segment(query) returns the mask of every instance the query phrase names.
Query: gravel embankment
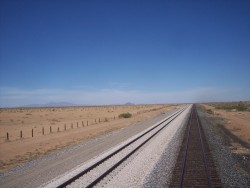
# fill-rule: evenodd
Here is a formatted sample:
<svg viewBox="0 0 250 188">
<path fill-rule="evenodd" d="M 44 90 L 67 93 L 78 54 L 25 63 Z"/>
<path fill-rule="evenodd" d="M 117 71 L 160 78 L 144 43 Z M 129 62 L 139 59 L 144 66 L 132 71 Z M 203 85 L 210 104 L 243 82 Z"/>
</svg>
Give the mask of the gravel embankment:
<svg viewBox="0 0 250 188">
<path fill-rule="evenodd" d="M 171 120 L 172 118 L 159 126 L 156 127 L 153 131 L 148 134 L 147 134 L 128 147 L 123 150 L 94 169 L 89 172 L 81 178 L 79 178 L 76 182 L 71 185 L 71 187 L 85 187 L 97 177 L 104 171 L 113 164 L 128 153 L 134 148 L 136 147 L 145 140 L 156 132 L 162 127 L 163 127 L 165 123 Z M 72 177 L 88 168 L 90 166 L 100 160 L 104 158 L 114 151 L 115 151 L 125 145 L 139 136 L 142 135 L 153 127 L 159 123 L 156 123 L 156 124 L 141 132 L 118 145 L 114 147 L 111 148 L 102 154 L 97 156 L 85 163 L 72 170 L 67 172 L 60 176 L 43 185 L 43 186 L 48 187 L 55 187 L 61 184 L 71 177 Z M 163 121 L 165 120 L 160 120 Z"/>
<path fill-rule="evenodd" d="M 122 150 L 122 151 L 108 159 L 108 160 L 101 164 L 93 170 L 89 172 L 85 175 L 75 181 L 75 182 L 68 186 L 66 187 L 85 187 L 95 180 L 96 178 L 100 176 L 108 169 L 112 166 L 114 165 L 131 152 L 149 138 L 157 132 L 163 128 L 166 123 L 170 122 L 171 119 L 169 120 L 157 127 L 141 138 L 137 140 L 132 144 Z M 129 139 L 128 142 L 123 142 L 125 143 L 121 145 L 124 145 L 134 139 L 132 138 L 133 139 Z M 138 137 L 140 135 L 139 133 Z M 147 131 L 142 131 L 145 132 Z"/>
<path fill-rule="evenodd" d="M 164 187 L 169 187 L 171 180 L 172 176 L 172 172 L 175 166 L 176 160 L 177 160 L 180 149 L 184 136 L 190 113 L 190 111 L 186 116 L 183 121 L 179 123 L 180 127 L 176 132 L 171 141 L 169 142 L 168 147 L 166 147 L 151 173 L 146 177 L 144 184 L 142 187 L 144 188 L 159 187 L 159 188 Z"/>
<path fill-rule="evenodd" d="M 138 153 L 124 165 L 114 172 L 98 185 L 98 187 L 160 187 L 168 185 L 173 167 L 174 167 L 175 161 L 178 155 L 179 147 L 181 143 L 181 137 L 183 133 L 183 127 L 190 111 L 190 107 L 186 110 L 176 119 L 172 122 Z M 165 166 L 163 168 L 159 168 L 160 164 Z M 162 174 L 164 178 L 159 178 Z"/>
<path fill-rule="evenodd" d="M 239 164 L 239 159 L 235 158 L 233 154 L 231 152 L 229 146 L 229 144 L 223 136 L 219 127 L 218 126 L 218 122 L 207 114 L 207 113 L 198 108 L 198 113 L 200 117 L 203 128 L 208 142 L 212 153 L 214 158 L 215 163 L 217 167 L 217 171 L 219 175 L 223 185 L 223 187 L 240 187 L 244 188 L 250 187 L 250 179 L 249 172 L 245 171 Z"/>
</svg>

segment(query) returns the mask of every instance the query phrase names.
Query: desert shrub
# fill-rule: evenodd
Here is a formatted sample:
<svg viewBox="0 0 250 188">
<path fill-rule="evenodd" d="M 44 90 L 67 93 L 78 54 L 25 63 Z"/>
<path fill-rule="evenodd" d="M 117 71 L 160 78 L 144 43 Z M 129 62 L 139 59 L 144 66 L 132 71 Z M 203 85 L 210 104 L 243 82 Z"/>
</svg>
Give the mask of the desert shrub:
<svg viewBox="0 0 250 188">
<path fill-rule="evenodd" d="M 248 109 L 247 106 L 237 106 L 236 109 L 238 111 L 246 111 Z"/>
<path fill-rule="evenodd" d="M 239 102 L 237 103 L 227 103 L 221 104 L 216 106 L 217 109 L 230 110 L 243 111 L 247 111 L 248 109 L 248 108 L 247 104 L 242 103 L 244 102 Z"/>
<path fill-rule="evenodd" d="M 212 110 L 210 108 L 209 110 L 208 108 L 207 113 L 212 114 L 214 114 Z"/>
<path fill-rule="evenodd" d="M 119 115 L 119 118 L 128 118 L 132 117 L 132 114 L 128 112 L 127 113 L 123 113 Z"/>
</svg>

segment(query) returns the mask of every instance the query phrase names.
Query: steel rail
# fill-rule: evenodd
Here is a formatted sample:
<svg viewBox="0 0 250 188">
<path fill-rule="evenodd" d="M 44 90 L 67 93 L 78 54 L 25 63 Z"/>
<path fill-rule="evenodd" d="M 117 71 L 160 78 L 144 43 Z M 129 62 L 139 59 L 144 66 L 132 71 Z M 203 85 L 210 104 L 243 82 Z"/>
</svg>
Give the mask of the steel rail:
<svg viewBox="0 0 250 188">
<path fill-rule="evenodd" d="M 202 147 L 203 158 L 205 166 L 205 171 L 207 178 L 208 183 L 208 187 L 210 188 L 212 187 L 211 182 L 210 174 L 208 168 L 208 163 L 206 158 L 205 149 L 201 133 L 201 127 L 198 116 L 197 111 L 197 110 L 195 107 L 196 112 L 196 116 L 199 130 L 199 134 Z"/>
<path fill-rule="evenodd" d="M 191 109 L 191 113 L 189 118 L 188 127 L 187 137 L 185 149 L 185 154 L 184 159 L 182 165 L 182 172 L 181 174 L 179 187 L 181 188 L 183 184 L 183 181 L 185 170 L 187 158 L 187 154 L 189 142 L 190 132 L 191 126 L 191 122 L 193 113 L 193 109 Z"/>
<path fill-rule="evenodd" d="M 137 137 L 120 148 L 97 162 L 81 172 L 74 176 L 68 180 L 57 186 L 57 188 L 61 188 L 65 187 L 81 177 L 82 176 L 86 174 L 93 169 L 113 156 L 129 146 L 144 136 L 158 127 L 173 117 L 175 117 L 171 120 L 165 125 L 155 133 L 151 136 L 145 141 L 137 147 L 131 152 L 117 163 L 110 168 L 103 174 L 100 176 L 90 184 L 86 187 L 92 187 L 95 185 L 108 174 L 112 171 L 130 156 L 147 142 L 154 136 L 164 128 L 177 117 L 188 107 L 184 107 L 163 120 L 153 127 L 141 135 Z"/>
<path fill-rule="evenodd" d="M 178 115 L 177 113 L 177 116 L 172 119 L 165 125 L 152 135 L 142 143 L 134 149 L 128 154 L 124 157 L 118 162 L 110 168 L 100 176 L 94 181 L 85 188 L 90 188 L 94 186 L 99 182 L 106 176 L 111 172 L 123 162 L 127 159 L 138 150 L 145 144 L 150 140 L 163 129 L 168 125 L 184 111 L 185 110 L 181 111 Z"/>
<path fill-rule="evenodd" d="M 181 176 L 179 182 L 179 188 L 181 188 L 183 187 L 183 183 L 186 167 L 187 158 L 188 152 L 189 140 L 190 136 L 190 132 L 192 124 L 193 123 L 191 123 L 194 111 L 196 112 L 196 115 L 195 115 L 197 123 L 198 123 L 199 137 L 202 149 L 202 152 L 203 160 L 205 168 L 205 172 L 207 179 L 208 187 L 210 188 L 212 187 L 210 173 L 209 175 L 208 163 L 206 159 L 205 149 L 202 137 L 201 128 L 200 121 L 199 123 L 199 118 L 197 114 L 197 110 L 195 106 L 193 106 L 191 112 L 190 117 L 188 130 L 187 134 L 187 138 L 185 150 L 185 154 L 182 165 L 182 171 Z"/>
</svg>

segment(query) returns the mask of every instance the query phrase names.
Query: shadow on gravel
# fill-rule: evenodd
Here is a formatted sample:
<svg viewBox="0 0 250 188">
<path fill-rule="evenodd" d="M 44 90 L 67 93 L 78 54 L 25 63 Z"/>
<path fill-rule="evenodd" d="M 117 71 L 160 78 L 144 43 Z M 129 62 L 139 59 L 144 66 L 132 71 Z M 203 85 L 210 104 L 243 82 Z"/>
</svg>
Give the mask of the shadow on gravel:
<svg viewBox="0 0 250 188">
<path fill-rule="evenodd" d="M 242 153 L 234 153 L 232 149 L 233 143 L 239 144 L 243 148 L 250 150 L 250 145 L 235 135 L 225 127 L 226 121 L 221 117 L 210 114 L 208 114 L 205 108 L 199 105 L 199 110 L 203 120 L 205 126 L 207 126 L 207 136 L 211 137 L 210 141 L 213 146 L 212 147 L 215 153 L 214 154 L 217 161 L 217 165 L 221 168 L 220 170 L 223 175 L 224 183 L 226 182 L 227 187 L 250 187 L 250 154 Z M 228 182 L 244 182 L 246 179 L 246 184 L 231 184 Z M 225 152 L 229 150 L 229 153 Z M 236 185 L 242 185 L 240 186 L 234 186 Z"/>
<path fill-rule="evenodd" d="M 236 143 L 242 145 L 240 146 L 249 150 L 250 149 L 250 145 L 242 140 L 238 137 L 233 134 L 227 129 L 226 129 L 224 125 L 220 124 L 218 124 L 218 128 L 219 128 L 223 135 L 223 137 L 226 141 L 228 147 L 232 146 L 232 143 Z M 250 172 L 250 154 L 247 154 L 233 153 L 231 149 L 231 153 L 236 162 L 237 161 L 241 168 L 245 170 L 246 172 Z M 249 174 L 250 176 L 250 173 Z"/>
<path fill-rule="evenodd" d="M 225 135 L 231 139 L 233 140 L 231 141 L 238 143 L 242 146 L 248 149 L 250 149 L 250 145 L 238 137 L 236 136 L 227 129 L 226 129 L 224 125 L 220 124 L 218 124 L 218 127 L 223 131 Z"/>
</svg>

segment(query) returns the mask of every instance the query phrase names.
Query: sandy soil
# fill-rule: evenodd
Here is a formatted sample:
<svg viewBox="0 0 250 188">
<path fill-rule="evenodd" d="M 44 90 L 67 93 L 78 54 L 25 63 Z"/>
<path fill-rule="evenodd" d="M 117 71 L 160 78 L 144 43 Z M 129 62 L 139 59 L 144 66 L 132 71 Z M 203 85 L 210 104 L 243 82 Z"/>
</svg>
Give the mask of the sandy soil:
<svg viewBox="0 0 250 188">
<path fill-rule="evenodd" d="M 224 119 L 223 125 L 229 132 L 237 137 L 245 143 L 250 146 L 250 112 L 246 111 L 238 112 L 222 110 L 223 109 L 217 109 L 211 106 L 203 104 L 202 106 L 204 106 L 207 110 L 210 109 L 212 110 L 215 116 L 218 116 Z M 238 153 L 246 154 L 250 154 L 250 153 L 249 149 L 247 149 L 240 144 L 236 142 L 235 142 L 233 143 L 232 144 L 232 148 L 231 148 L 233 152 Z"/>
<path fill-rule="evenodd" d="M 170 110 L 177 107 L 173 105 L 137 105 L 133 106 L 113 106 L 91 107 L 76 107 L 54 108 L 37 108 L 15 109 L 0 109 L 0 171 L 2 172 L 14 166 L 46 154 L 54 150 L 67 146 L 79 143 L 79 142 L 105 133 L 128 126 L 140 121 L 143 121 L 159 114 Z M 125 112 L 129 112 L 133 114 L 132 118 L 122 119 L 118 118 L 118 115 Z M 9 140 L 7 140 L 6 133 L 9 132 Z M 31 132 L 32 128 L 34 132 L 34 137 L 32 137 Z M 20 132 L 22 129 L 22 139 L 20 139 Z M 50 134 L 50 126 L 52 130 Z M 44 136 L 43 133 L 43 127 L 44 129 Z"/>
</svg>

